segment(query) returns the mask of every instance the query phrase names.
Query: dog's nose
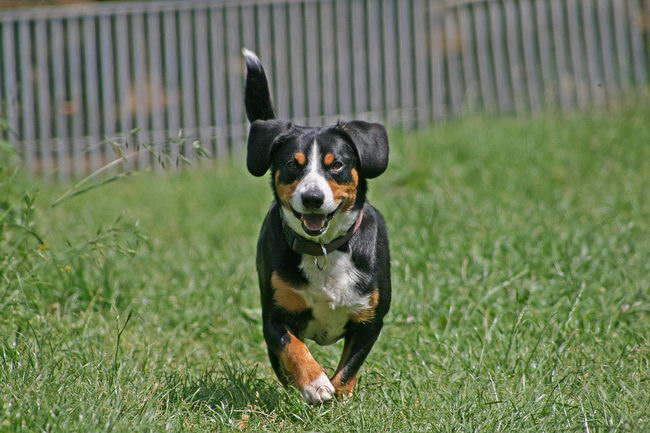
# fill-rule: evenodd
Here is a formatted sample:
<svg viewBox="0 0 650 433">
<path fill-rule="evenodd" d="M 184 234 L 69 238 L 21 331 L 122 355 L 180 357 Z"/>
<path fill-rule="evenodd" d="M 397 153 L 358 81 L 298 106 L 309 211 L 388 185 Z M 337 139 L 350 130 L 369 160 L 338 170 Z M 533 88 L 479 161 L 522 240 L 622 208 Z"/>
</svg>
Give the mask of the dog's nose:
<svg viewBox="0 0 650 433">
<path fill-rule="evenodd" d="M 317 189 L 311 189 L 306 191 L 301 194 L 301 200 L 304 207 L 308 209 L 317 209 L 321 207 L 324 201 L 324 196 L 323 192 Z"/>
</svg>

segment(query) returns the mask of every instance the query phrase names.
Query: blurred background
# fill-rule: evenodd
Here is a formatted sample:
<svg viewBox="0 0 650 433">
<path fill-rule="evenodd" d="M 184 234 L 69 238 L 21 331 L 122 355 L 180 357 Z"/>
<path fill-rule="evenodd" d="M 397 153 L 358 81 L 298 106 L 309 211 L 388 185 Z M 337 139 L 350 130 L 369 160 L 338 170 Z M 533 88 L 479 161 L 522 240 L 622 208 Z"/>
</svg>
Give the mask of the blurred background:
<svg viewBox="0 0 650 433">
<path fill-rule="evenodd" d="M 195 140 L 216 159 L 228 157 L 242 148 L 247 127 L 242 100 L 243 69 L 242 46 L 256 51 L 267 68 L 279 116 L 307 124 L 329 123 L 345 117 L 387 121 L 388 125 L 420 128 L 440 120 L 470 112 L 523 114 L 556 110 L 579 110 L 612 105 L 646 90 L 650 63 L 650 0 L 377 0 L 145 1 L 121 2 L 0 0 L 0 115 L 4 137 L 18 150 L 28 171 L 61 179 L 87 174 L 122 156 L 124 170 L 151 166 L 156 152 L 145 151 L 137 145 L 167 146 L 175 138 L 179 153 L 192 160 Z"/>
</svg>

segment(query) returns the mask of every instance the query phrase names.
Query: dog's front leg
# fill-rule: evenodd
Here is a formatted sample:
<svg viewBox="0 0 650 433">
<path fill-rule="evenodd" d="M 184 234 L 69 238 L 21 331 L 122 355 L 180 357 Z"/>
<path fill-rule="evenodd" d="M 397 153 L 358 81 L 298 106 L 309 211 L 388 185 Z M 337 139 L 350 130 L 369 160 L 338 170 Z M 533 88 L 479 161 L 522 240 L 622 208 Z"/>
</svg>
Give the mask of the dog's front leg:
<svg viewBox="0 0 650 433">
<path fill-rule="evenodd" d="M 290 331 L 281 322 L 270 320 L 264 323 L 264 335 L 267 343 L 270 360 L 278 378 L 284 385 L 291 383 L 300 391 L 305 401 L 310 404 L 319 404 L 333 399 L 335 389 L 322 368 L 313 357 L 305 344 Z"/>
<path fill-rule="evenodd" d="M 336 371 L 331 381 L 335 388 L 337 397 L 345 399 L 351 397 L 357 381 L 357 374 L 360 368 L 378 337 L 384 322 L 379 320 L 368 323 L 353 323 L 351 328 L 345 337 L 345 341 L 342 356 Z"/>
</svg>

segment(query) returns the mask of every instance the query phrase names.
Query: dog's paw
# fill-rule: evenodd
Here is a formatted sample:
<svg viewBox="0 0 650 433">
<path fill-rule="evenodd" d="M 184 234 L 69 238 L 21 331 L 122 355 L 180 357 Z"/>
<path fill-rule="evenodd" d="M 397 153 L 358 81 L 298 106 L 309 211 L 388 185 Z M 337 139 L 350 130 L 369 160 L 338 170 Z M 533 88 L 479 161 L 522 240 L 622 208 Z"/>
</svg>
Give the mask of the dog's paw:
<svg viewBox="0 0 650 433">
<path fill-rule="evenodd" d="M 333 399 L 335 394 L 335 389 L 325 374 L 326 373 L 321 373 L 318 377 L 306 385 L 301 389 L 301 393 L 306 403 L 313 405 L 317 405 L 322 404 Z"/>
</svg>

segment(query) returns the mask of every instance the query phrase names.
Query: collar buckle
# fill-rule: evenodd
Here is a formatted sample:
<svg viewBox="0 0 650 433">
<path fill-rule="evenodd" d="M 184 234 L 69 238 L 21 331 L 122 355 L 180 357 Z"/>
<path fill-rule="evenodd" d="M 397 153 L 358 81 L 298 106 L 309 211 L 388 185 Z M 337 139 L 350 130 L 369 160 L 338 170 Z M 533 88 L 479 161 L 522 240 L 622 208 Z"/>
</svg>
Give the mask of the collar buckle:
<svg viewBox="0 0 650 433">
<path fill-rule="evenodd" d="M 320 245 L 322 252 L 322 256 L 320 256 L 324 259 L 324 263 L 321 267 L 321 265 L 319 261 L 319 256 L 313 256 L 314 263 L 316 267 L 317 267 L 319 271 L 323 271 L 327 269 L 328 263 L 327 250 L 324 245 L 321 243 L 318 245 Z"/>
</svg>

